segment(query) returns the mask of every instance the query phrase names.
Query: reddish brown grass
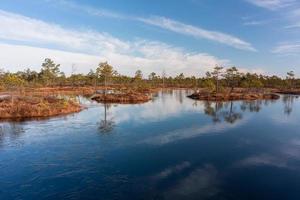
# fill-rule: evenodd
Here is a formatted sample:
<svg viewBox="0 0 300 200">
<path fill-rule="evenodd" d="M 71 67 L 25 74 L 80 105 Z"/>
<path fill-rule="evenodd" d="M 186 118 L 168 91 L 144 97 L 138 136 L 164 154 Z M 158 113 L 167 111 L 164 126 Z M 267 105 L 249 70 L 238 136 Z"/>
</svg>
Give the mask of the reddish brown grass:
<svg viewBox="0 0 300 200">
<path fill-rule="evenodd" d="M 82 107 L 77 103 L 75 101 L 69 100 L 64 99 L 51 96 L 13 96 L 13 95 L 7 98 L 0 100 L 0 119 L 11 119 L 30 118 L 34 118 L 47 117 L 66 114 L 82 111 Z"/>
</svg>

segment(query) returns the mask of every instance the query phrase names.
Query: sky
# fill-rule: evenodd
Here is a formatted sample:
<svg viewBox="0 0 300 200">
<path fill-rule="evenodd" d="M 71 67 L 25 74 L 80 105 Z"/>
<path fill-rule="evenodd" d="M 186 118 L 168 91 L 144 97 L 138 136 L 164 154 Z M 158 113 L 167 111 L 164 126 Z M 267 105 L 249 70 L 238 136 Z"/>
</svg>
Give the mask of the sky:
<svg viewBox="0 0 300 200">
<path fill-rule="evenodd" d="M 188 76 L 202 76 L 216 65 L 227 67 L 235 66 L 246 72 L 261 73 L 267 75 L 274 75 L 285 76 L 287 71 L 295 71 L 296 75 L 300 75 L 300 19 L 300 0 L 294 0 L 150 0 L 29 0 L 0 0 L 0 68 L 14 72 L 29 68 L 39 71 L 44 58 L 50 58 L 61 65 L 61 70 L 68 74 L 73 73 L 88 73 L 91 69 L 95 70 L 99 63 L 106 61 L 112 65 L 120 74 L 133 75 L 136 70 L 141 69 L 145 75 L 155 72 L 160 75 L 164 70 L 167 75 L 173 76 L 182 73 Z"/>
</svg>

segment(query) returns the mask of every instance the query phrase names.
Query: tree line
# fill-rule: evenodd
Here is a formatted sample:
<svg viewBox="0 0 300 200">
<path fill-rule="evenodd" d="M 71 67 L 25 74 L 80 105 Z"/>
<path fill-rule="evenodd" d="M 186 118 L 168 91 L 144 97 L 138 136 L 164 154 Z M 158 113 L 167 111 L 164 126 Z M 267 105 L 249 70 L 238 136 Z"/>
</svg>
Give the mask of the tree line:
<svg viewBox="0 0 300 200">
<path fill-rule="evenodd" d="M 293 71 L 287 72 L 286 78 L 282 78 L 275 75 L 269 76 L 253 73 L 241 73 L 237 67 L 226 68 L 219 66 L 215 66 L 211 72 L 207 72 L 205 77 L 187 76 L 181 73 L 176 76 L 168 76 L 164 70 L 160 75 L 154 72 L 151 73 L 146 77 L 141 70 L 137 70 L 133 76 L 126 76 L 118 73 L 111 65 L 106 62 L 99 63 L 96 70 L 90 70 L 88 74 L 77 73 L 73 70 L 71 76 L 66 76 L 60 69 L 60 64 L 56 64 L 53 60 L 46 58 L 42 64 L 39 72 L 29 69 L 28 69 L 14 73 L 8 71 L 0 70 L 0 89 L 9 89 L 27 87 L 45 87 L 68 86 L 76 87 L 81 86 L 100 86 L 119 85 L 131 87 L 145 88 L 146 87 L 177 87 L 200 88 L 206 88 L 212 91 L 218 92 L 224 90 L 224 88 L 230 88 L 230 90 L 234 90 L 236 88 L 247 88 L 251 89 L 268 88 L 283 88 L 288 89 L 300 87 L 300 79 L 297 79 Z"/>
</svg>

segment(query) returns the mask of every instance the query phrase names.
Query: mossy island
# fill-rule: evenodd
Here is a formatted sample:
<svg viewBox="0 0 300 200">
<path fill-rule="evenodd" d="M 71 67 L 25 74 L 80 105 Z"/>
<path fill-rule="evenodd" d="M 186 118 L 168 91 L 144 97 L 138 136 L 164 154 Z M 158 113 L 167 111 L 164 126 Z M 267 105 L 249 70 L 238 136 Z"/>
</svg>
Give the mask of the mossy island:
<svg viewBox="0 0 300 200">
<path fill-rule="evenodd" d="M 62 98 L 54 96 L 24 96 L 4 95 L 0 95 L 0 120 L 20 120 L 32 118 L 44 118 L 61 115 L 64 115 L 81 111 L 84 108 L 80 104 L 73 100 L 69 99 Z"/>
<path fill-rule="evenodd" d="M 110 103 L 129 104 L 136 104 L 145 103 L 151 100 L 151 94 L 150 92 L 132 91 L 133 90 L 127 91 L 121 91 L 111 90 L 113 91 L 108 91 L 96 94 L 92 97 L 90 98 L 100 103 Z"/>
<path fill-rule="evenodd" d="M 282 89 L 275 92 L 279 94 L 290 95 L 300 95 L 300 89 Z"/>
<path fill-rule="evenodd" d="M 188 97 L 195 100 L 215 101 L 229 101 L 248 100 L 276 100 L 280 98 L 280 96 L 276 94 L 272 93 L 267 93 L 259 92 L 253 93 L 255 92 L 225 92 L 219 93 L 201 92 L 197 92 L 190 95 Z"/>
</svg>

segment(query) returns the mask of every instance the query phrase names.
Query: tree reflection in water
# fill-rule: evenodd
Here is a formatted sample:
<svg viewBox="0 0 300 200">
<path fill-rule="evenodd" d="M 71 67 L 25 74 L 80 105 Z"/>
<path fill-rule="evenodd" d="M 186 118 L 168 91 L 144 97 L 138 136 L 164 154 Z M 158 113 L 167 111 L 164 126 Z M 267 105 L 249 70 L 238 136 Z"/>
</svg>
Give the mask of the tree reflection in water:
<svg viewBox="0 0 300 200">
<path fill-rule="evenodd" d="M 186 96 L 186 91 L 182 90 L 180 90 L 176 93 L 175 94 L 176 101 L 177 99 L 180 103 L 181 105 L 183 102 L 183 100 Z"/>
<path fill-rule="evenodd" d="M 99 129 L 101 133 L 111 133 L 113 130 L 115 126 L 115 121 L 114 123 L 113 117 L 110 116 L 109 109 L 111 108 L 111 104 L 104 103 L 103 105 L 104 107 L 104 117 L 100 122 L 100 124 Z"/>
<path fill-rule="evenodd" d="M 222 109 L 223 105 L 223 103 L 221 102 L 211 102 L 207 101 L 205 102 L 204 103 L 204 113 L 207 115 L 211 116 L 213 120 L 213 122 L 221 122 L 221 117 L 220 110 Z"/>
<path fill-rule="evenodd" d="M 241 113 L 236 111 L 234 108 L 233 102 L 232 100 L 229 104 L 229 109 L 227 109 L 227 110 L 223 112 L 224 120 L 227 122 L 232 124 L 241 119 L 242 119 L 242 115 Z"/>
<path fill-rule="evenodd" d="M 260 112 L 263 101 L 261 100 L 257 100 L 253 101 L 243 101 L 240 107 L 243 112 L 247 112 L 245 111 L 252 112 Z M 267 102 L 269 101 L 265 101 Z M 268 103 L 264 103 L 266 104 Z"/>
<path fill-rule="evenodd" d="M 293 105 L 296 98 L 297 100 L 298 96 L 292 95 L 286 95 L 284 96 L 283 96 L 282 100 L 284 104 L 284 113 L 289 116 L 292 113 L 293 109 Z"/>
<path fill-rule="evenodd" d="M 271 100 L 256 100 L 254 101 L 240 101 L 218 102 L 204 102 L 204 110 L 205 114 L 211 116 L 213 120 L 215 123 L 224 121 L 232 124 L 236 122 L 241 119 L 242 119 L 243 115 L 243 113 L 248 112 L 255 112 L 257 113 L 261 111 L 263 105 L 266 106 L 270 104 L 270 103 L 274 103 L 277 101 Z M 299 98 L 296 96 L 285 96 L 284 95 L 283 100 L 285 106 L 284 108 L 284 112 L 289 115 L 292 111 L 293 105 L 295 98 Z M 197 105 L 197 102 L 192 105 Z"/>
<path fill-rule="evenodd" d="M 234 103 L 233 101 L 227 102 L 211 102 L 208 101 L 204 102 L 204 113 L 212 117 L 213 122 L 218 123 L 224 121 L 232 124 L 241 119 L 242 119 L 242 113 L 237 111 L 237 110 L 234 105 Z"/>
</svg>

